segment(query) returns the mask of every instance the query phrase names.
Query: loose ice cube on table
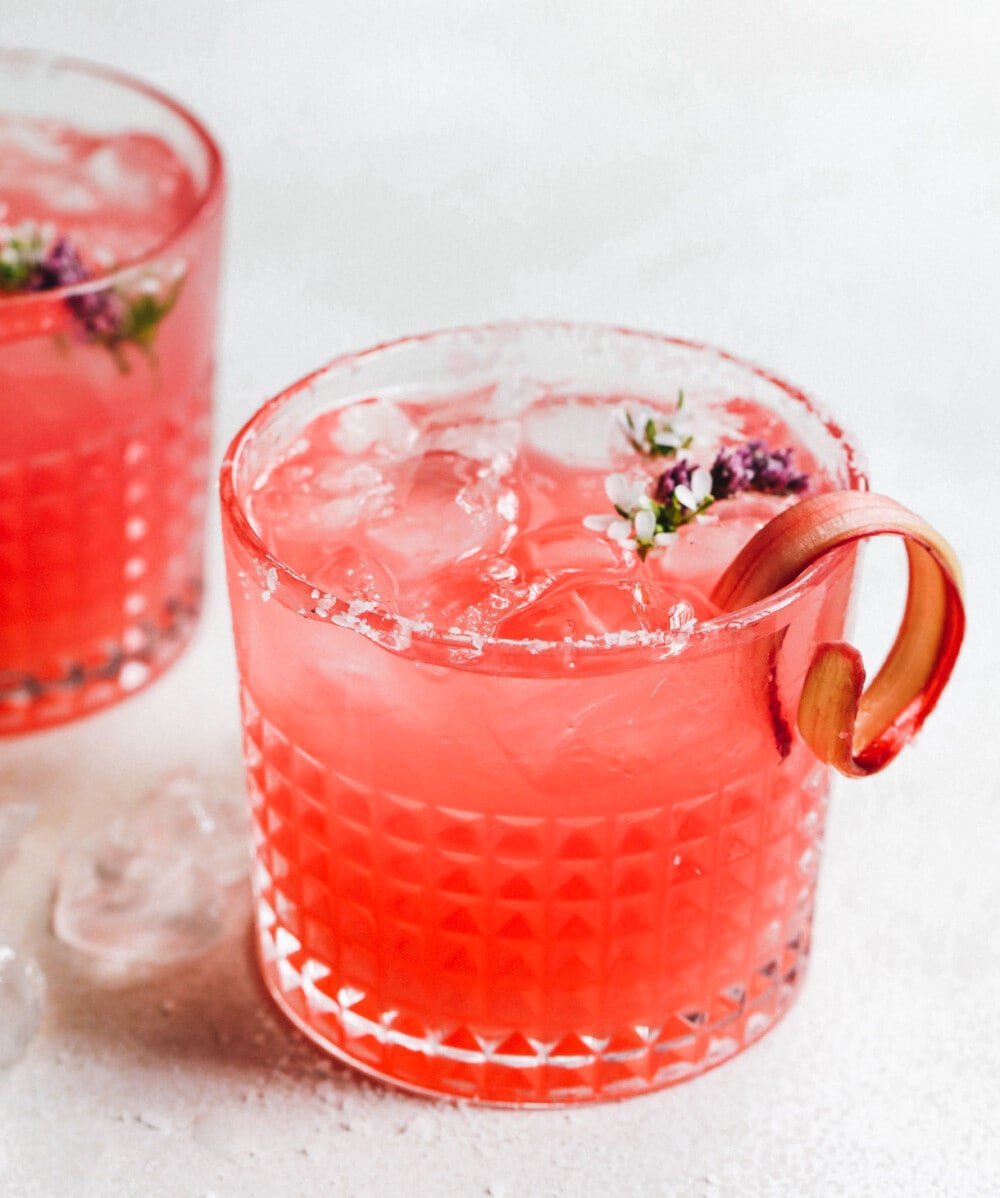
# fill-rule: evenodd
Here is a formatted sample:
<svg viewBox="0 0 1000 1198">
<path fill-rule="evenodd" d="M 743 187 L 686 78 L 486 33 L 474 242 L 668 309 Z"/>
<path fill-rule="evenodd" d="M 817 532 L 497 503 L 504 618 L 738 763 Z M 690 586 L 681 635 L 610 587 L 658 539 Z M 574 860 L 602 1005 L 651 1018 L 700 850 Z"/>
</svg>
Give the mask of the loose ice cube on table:
<svg viewBox="0 0 1000 1198">
<path fill-rule="evenodd" d="M 135 962 L 167 963 L 196 956 L 221 935 L 224 913 L 223 889 L 245 876 L 248 867 L 247 824 L 242 803 L 234 794 L 190 776 L 177 776 L 160 785 L 134 810 L 72 848 L 60 869 L 53 928 L 62 941 L 111 963 L 128 964 Z"/>
<path fill-rule="evenodd" d="M 35 961 L 6 944 L 0 944 L 0 1068 L 10 1067 L 22 1058 L 39 1028 L 43 1013 L 46 987 L 44 975 Z"/>
<path fill-rule="evenodd" d="M 148 851 L 139 844 L 124 821 L 117 820 L 105 830 L 74 847 L 65 860 L 60 873 L 53 922 L 56 935 L 66 943 L 111 964 L 126 965 L 138 962 L 169 963 L 196 956 L 217 939 L 222 929 L 222 889 L 206 868 L 191 858 Z"/>
<path fill-rule="evenodd" d="M 248 819 L 242 787 L 212 781 L 192 774 L 176 774 L 158 785 L 132 814 L 132 825 L 146 850 L 190 857 L 209 870 L 217 882 L 225 887 L 247 876 L 249 868 Z"/>
</svg>

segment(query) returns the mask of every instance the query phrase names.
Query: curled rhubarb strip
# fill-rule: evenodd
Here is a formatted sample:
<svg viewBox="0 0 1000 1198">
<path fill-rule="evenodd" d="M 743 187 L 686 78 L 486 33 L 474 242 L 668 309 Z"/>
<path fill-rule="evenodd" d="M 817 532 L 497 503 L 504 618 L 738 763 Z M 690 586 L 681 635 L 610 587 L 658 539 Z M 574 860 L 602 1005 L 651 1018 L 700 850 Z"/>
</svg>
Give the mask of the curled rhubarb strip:
<svg viewBox="0 0 1000 1198">
<path fill-rule="evenodd" d="M 776 516 L 757 533 L 734 560 L 715 588 L 713 599 L 723 610 L 734 610 L 759 601 L 788 584 L 824 554 L 875 535 L 895 535 L 905 539 L 909 570 L 909 590 L 900 629 L 883 665 L 865 692 L 865 670 L 859 650 L 843 642 L 819 644 L 805 678 L 798 711 L 799 732 L 818 757 L 848 776 L 865 776 L 883 769 L 919 729 L 947 684 L 962 642 L 965 620 L 960 566 L 950 545 L 918 516 L 891 499 L 866 492 L 844 491 L 809 497 Z"/>
</svg>

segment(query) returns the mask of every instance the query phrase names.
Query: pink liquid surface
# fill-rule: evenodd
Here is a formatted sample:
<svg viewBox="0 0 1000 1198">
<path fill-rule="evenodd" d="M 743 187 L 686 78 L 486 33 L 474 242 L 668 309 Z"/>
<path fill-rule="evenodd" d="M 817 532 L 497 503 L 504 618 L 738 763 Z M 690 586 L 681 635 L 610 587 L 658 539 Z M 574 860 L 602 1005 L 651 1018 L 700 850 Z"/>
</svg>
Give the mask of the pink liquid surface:
<svg viewBox="0 0 1000 1198">
<path fill-rule="evenodd" d="M 20 732 L 81 714 L 113 700 L 151 678 L 176 654 L 194 619 L 201 589 L 201 537 L 207 457 L 218 220 L 176 239 L 164 254 L 141 267 L 130 284 L 160 286 L 164 277 L 182 279 L 176 306 L 163 318 L 149 349 L 126 343 L 117 355 L 89 338 L 66 301 L 55 294 L 0 295 L 0 658 L 0 732 Z M 0 117 L 0 223 L 36 222 L 69 239 L 92 273 L 133 260 L 161 244 L 191 217 L 199 191 L 188 168 L 166 143 L 141 132 L 99 137 L 65 125 Z"/>
<path fill-rule="evenodd" d="M 609 511 L 604 482 L 612 471 L 656 472 L 670 462 L 644 462 L 621 436 L 618 418 L 631 397 L 543 393 L 510 412 L 499 389 L 404 403 L 376 398 L 317 416 L 247 481 L 247 509 L 266 546 L 307 583 L 290 599 L 277 570 L 249 559 L 230 533 L 228 549 L 257 841 L 258 913 L 265 975 L 278 1002 L 298 1025 L 329 1049 L 367 1070 L 422 1090 L 514 1104 L 588 1100 L 639 1092 L 693 1076 L 761 1035 L 788 1005 L 806 958 L 826 788 L 826 774 L 793 732 L 796 696 L 815 643 L 838 636 L 851 580 L 847 563 L 785 613 L 726 651 L 683 651 L 699 622 L 717 615 L 709 597 L 716 578 L 755 530 L 792 498 L 752 495 L 721 502 L 644 561 L 582 523 L 584 515 Z M 760 437 L 773 446 L 793 445 L 816 490 L 833 485 L 792 431 L 771 411 L 736 396 L 693 396 L 687 400 L 697 436 L 689 455 L 709 463 L 718 447 Z M 375 614 L 399 615 L 395 640 Z"/>
</svg>

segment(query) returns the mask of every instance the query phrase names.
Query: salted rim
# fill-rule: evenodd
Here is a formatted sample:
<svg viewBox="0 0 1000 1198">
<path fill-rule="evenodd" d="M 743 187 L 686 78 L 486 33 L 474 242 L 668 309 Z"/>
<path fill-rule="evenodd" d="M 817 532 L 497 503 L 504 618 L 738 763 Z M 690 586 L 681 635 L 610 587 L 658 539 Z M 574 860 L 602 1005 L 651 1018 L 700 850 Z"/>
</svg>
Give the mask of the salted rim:
<svg viewBox="0 0 1000 1198">
<path fill-rule="evenodd" d="M 842 446 L 851 490 L 868 490 L 868 480 L 860 450 L 845 429 L 814 399 L 773 372 L 715 346 L 700 341 L 609 324 L 542 319 L 503 321 L 443 328 L 381 342 L 366 349 L 338 355 L 267 400 L 241 427 L 226 448 L 219 475 L 222 517 L 257 564 L 262 588 L 282 603 L 278 584 L 283 581 L 303 600 L 303 606 L 288 605 L 304 618 L 353 629 L 388 649 L 397 651 L 415 646 L 471 652 L 481 660 L 486 649 L 533 656 L 580 650 L 590 659 L 601 656 L 618 657 L 644 651 L 657 657 L 672 656 L 693 648 L 705 650 L 727 637 L 737 636 L 786 608 L 829 577 L 843 556 L 835 552 L 820 559 L 792 583 L 755 604 L 729 612 L 677 632 L 632 632 L 606 635 L 603 639 L 574 640 L 514 639 L 448 631 L 410 617 L 392 614 L 370 603 L 340 599 L 288 565 L 270 549 L 252 526 L 236 487 L 236 472 L 242 452 L 275 411 L 326 377 L 385 352 L 438 339 L 494 333 L 509 335 L 531 330 L 581 332 L 634 338 L 690 349 L 736 365 L 776 387 L 801 406 Z M 319 599 L 325 600 L 321 612 L 315 610 Z"/>
<path fill-rule="evenodd" d="M 192 131 L 206 150 L 208 157 L 208 175 L 203 192 L 193 207 L 169 233 L 139 253 L 83 282 L 34 292 L 16 292 L 3 298 L 3 307 L 49 305 L 53 300 L 104 290 L 111 284 L 125 278 L 164 253 L 202 220 L 207 212 L 220 201 L 225 178 L 224 161 L 220 146 L 204 124 L 190 109 L 161 89 L 127 73 L 85 59 L 25 49 L 0 49 L 0 73 L 10 65 L 25 65 L 52 73 L 65 72 L 92 76 L 145 95 L 180 118 Z"/>
</svg>

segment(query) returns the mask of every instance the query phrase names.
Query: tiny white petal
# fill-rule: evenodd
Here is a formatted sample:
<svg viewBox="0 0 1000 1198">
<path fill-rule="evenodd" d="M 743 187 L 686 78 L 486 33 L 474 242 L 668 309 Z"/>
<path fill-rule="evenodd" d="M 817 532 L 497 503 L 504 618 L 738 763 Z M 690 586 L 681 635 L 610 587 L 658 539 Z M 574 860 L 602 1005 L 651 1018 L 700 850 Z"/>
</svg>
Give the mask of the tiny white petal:
<svg viewBox="0 0 1000 1198">
<path fill-rule="evenodd" d="M 681 505 L 690 510 L 695 510 L 699 504 L 691 488 L 685 484 L 679 484 L 674 489 L 673 494 Z"/>
<path fill-rule="evenodd" d="M 654 438 L 654 443 L 658 446 L 668 448 L 678 448 L 681 444 L 682 438 L 674 432 L 660 432 Z"/>
<path fill-rule="evenodd" d="M 633 481 L 633 488 L 629 510 L 633 510 L 639 507 L 651 507 L 651 503 L 647 491 L 647 481 Z"/>
<path fill-rule="evenodd" d="M 639 542 L 648 542 L 653 538 L 656 528 L 656 517 L 652 511 L 644 509 L 639 511 L 634 518 L 635 535 Z"/>
<path fill-rule="evenodd" d="M 583 525 L 590 530 L 600 532 L 606 532 L 612 523 L 616 522 L 616 517 L 611 514 L 596 514 L 583 517 Z"/>
<path fill-rule="evenodd" d="M 605 481 L 605 490 L 609 499 L 616 507 L 627 508 L 627 500 L 631 487 L 631 482 L 626 475 L 619 473 L 608 475 Z"/>
<path fill-rule="evenodd" d="M 653 541 L 656 546 L 665 546 L 673 542 L 676 538 L 676 533 L 664 532 L 654 534 Z"/>
<path fill-rule="evenodd" d="M 706 498 L 711 493 L 712 487 L 712 476 L 710 471 L 704 467 L 699 467 L 693 472 L 692 479 L 692 487 L 694 496 L 699 503 Z"/>
<path fill-rule="evenodd" d="M 607 529 L 607 536 L 614 540 L 623 542 L 629 539 L 632 534 L 632 525 L 630 521 L 624 520 L 615 520 Z"/>
<path fill-rule="evenodd" d="M 619 510 L 631 512 L 644 501 L 647 483 L 643 480 L 633 479 L 626 475 L 621 473 L 609 475 L 605 482 L 605 489 L 609 499 Z"/>
</svg>

